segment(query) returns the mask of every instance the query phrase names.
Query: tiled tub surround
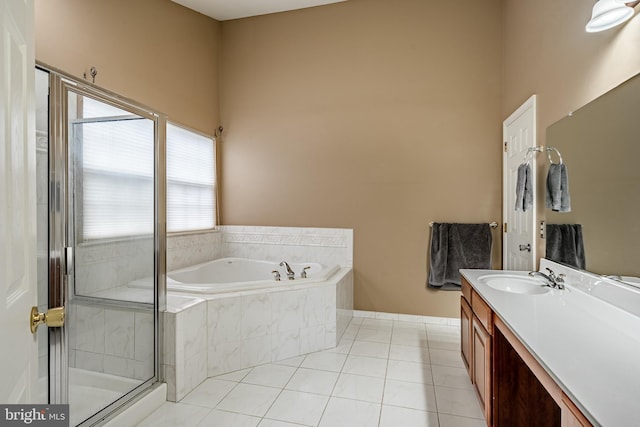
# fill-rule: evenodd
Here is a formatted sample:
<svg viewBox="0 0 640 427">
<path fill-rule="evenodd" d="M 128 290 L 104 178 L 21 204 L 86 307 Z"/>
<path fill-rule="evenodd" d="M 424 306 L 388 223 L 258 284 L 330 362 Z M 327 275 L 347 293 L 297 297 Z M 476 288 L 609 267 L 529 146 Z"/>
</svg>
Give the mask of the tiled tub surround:
<svg viewBox="0 0 640 427">
<path fill-rule="evenodd" d="M 326 282 L 302 285 L 285 283 L 278 288 L 218 294 L 201 297 L 191 297 L 170 293 L 164 325 L 163 371 L 168 387 L 168 401 L 179 401 L 204 380 L 209 377 L 334 347 L 346 329 L 352 317 L 353 293 L 353 276 L 351 268 L 343 268 Z"/>
<path fill-rule="evenodd" d="M 223 249 L 223 257 L 235 257 L 256 259 L 277 262 L 284 260 L 291 263 L 296 263 L 312 261 L 327 265 L 339 265 L 343 267 L 353 267 L 353 229 L 318 228 L 276 227 L 244 226 L 221 226 Z"/>
<path fill-rule="evenodd" d="M 313 261 L 326 265 L 338 265 L 345 267 L 353 267 L 353 230 L 347 229 L 290 227 L 242 226 L 220 226 L 217 230 L 200 233 L 176 234 L 167 237 L 167 272 L 185 267 L 224 257 L 234 257 L 279 262 L 283 260 L 292 263 Z"/>
<path fill-rule="evenodd" d="M 223 256 L 222 233 L 218 230 L 214 230 L 198 233 L 173 234 L 167 237 L 167 254 L 166 259 L 167 271 L 171 271 L 189 266 L 224 257 Z"/>
</svg>

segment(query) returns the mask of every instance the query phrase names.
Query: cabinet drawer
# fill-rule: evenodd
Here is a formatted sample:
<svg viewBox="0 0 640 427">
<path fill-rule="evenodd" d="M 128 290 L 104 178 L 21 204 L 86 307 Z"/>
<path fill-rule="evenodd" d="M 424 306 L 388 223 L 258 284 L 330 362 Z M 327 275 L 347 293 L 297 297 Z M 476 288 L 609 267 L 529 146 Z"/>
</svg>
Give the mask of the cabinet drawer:
<svg viewBox="0 0 640 427">
<path fill-rule="evenodd" d="M 466 299 L 469 304 L 471 304 L 471 300 L 472 296 L 471 297 L 472 290 L 471 286 L 467 280 L 463 277 L 461 279 L 461 288 L 463 297 Z"/>
<path fill-rule="evenodd" d="M 471 298 L 471 304 L 473 312 L 489 334 L 492 335 L 493 331 L 492 324 L 492 312 L 489 306 L 485 302 L 475 291 L 471 290 L 472 293 Z"/>
</svg>

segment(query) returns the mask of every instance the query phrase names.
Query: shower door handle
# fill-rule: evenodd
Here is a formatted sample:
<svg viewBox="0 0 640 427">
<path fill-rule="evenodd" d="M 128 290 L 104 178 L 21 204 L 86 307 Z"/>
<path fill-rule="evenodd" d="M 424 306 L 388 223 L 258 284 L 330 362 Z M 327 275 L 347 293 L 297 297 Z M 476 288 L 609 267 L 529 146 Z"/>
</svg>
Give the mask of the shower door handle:
<svg viewBox="0 0 640 427">
<path fill-rule="evenodd" d="M 35 334 L 40 324 L 45 324 L 49 327 L 61 327 L 64 325 L 65 315 L 65 307 L 58 307 L 49 309 L 46 313 L 39 312 L 37 307 L 35 306 L 31 308 L 30 317 L 30 329 L 33 334 Z"/>
</svg>

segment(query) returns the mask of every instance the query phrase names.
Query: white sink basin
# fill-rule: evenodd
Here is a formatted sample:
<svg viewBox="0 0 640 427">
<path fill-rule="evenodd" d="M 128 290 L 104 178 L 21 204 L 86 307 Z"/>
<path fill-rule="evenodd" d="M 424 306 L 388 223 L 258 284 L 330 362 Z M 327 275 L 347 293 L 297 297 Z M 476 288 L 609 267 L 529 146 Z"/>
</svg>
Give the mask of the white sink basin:
<svg viewBox="0 0 640 427">
<path fill-rule="evenodd" d="M 500 291 L 518 294 L 535 295 L 541 295 L 549 292 L 550 288 L 544 285 L 544 283 L 534 278 L 519 275 L 507 274 L 491 274 L 478 277 L 478 280 L 483 283 L 492 288 Z"/>
</svg>

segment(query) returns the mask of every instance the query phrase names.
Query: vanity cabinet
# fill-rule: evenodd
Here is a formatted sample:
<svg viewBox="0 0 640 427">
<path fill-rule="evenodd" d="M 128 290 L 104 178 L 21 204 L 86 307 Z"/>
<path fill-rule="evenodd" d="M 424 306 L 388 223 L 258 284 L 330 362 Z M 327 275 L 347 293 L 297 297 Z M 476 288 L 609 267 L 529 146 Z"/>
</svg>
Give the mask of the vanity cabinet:
<svg viewBox="0 0 640 427">
<path fill-rule="evenodd" d="M 462 281 L 461 312 L 461 355 L 479 399 L 488 427 L 546 426 L 571 427 L 591 427 L 592 425 L 577 407 L 500 318 L 473 288 L 463 276 Z"/>
<path fill-rule="evenodd" d="M 461 352 L 463 361 L 469 373 L 473 385 L 481 403 L 487 424 L 491 426 L 491 398 L 492 394 L 491 387 L 491 376 L 492 345 L 491 341 L 492 329 L 492 313 L 490 308 L 472 288 L 468 282 L 463 277 L 462 284 L 461 309 Z"/>
</svg>

